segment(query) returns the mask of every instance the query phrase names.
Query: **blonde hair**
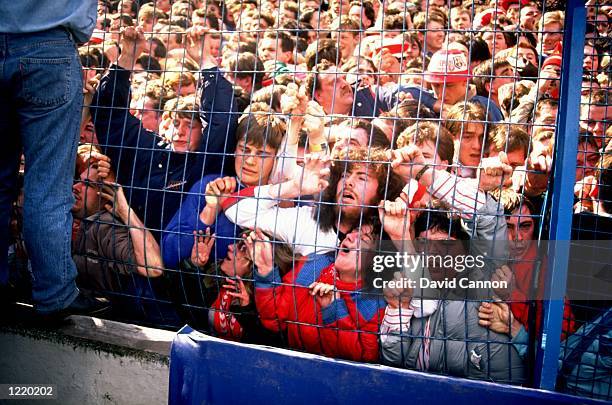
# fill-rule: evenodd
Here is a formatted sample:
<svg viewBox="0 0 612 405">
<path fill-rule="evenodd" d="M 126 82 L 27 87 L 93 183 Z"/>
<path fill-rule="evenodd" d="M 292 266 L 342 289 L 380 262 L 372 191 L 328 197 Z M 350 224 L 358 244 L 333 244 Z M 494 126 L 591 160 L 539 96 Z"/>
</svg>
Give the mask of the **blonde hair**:
<svg viewBox="0 0 612 405">
<path fill-rule="evenodd" d="M 560 24 L 562 30 L 564 26 L 564 11 L 550 11 L 545 13 L 537 23 L 535 28 L 539 31 L 549 24 L 556 23 Z"/>
</svg>

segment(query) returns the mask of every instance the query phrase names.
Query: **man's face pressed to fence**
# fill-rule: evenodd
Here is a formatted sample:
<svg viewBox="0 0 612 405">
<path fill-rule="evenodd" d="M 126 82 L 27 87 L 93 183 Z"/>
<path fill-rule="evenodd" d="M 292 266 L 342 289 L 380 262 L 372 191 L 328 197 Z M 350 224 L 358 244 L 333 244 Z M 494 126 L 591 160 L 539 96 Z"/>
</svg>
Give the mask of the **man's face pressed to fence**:
<svg viewBox="0 0 612 405">
<path fill-rule="evenodd" d="M 519 259 L 523 257 L 529 248 L 534 235 L 534 221 L 530 209 L 525 205 L 518 208 L 506 219 L 508 234 L 510 253 L 513 258 Z"/>
<path fill-rule="evenodd" d="M 456 148 L 459 152 L 459 161 L 462 165 L 472 167 L 477 167 L 480 163 L 482 152 L 482 142 L 484 135 L 484 125 L 479 123 L 468 122 L 463 126 L 463 130 L 462 134 L 453 134 L 456 140 Z"/>
<path fill-rule="evenodd" d="M 342 60 L 345 60 L 351 57 L 358 43 L 358 36 L 352 32 L 340 32 L 332 31 L 332 39 L 338 43 Z"/>
<path fill-rule="evenodd" d="M 536 6 L 526 6 L 521 9 L 520 14 L 520 26 L 526 30 L 534 30 L 535 28 L 534 26 L 536 21 L 540 18 L 541 14 Z"/>
<path fill-rule="evenodd" d="M 552 106 L 549 104 L 543 104 L 540 108 L 536 113 L 533 125 L 532 132 L 539 128 L 554 131 L 558 110 L 558 106 Z"/>
<path fill-rule="evenodd" d="M 267 144 L 265 147 L 255 145 L 252 143 L 241 140 L 236 147 L 235 156 L 235 171 L 240 182 L 248 186 L 256 186 L 266 184 L 273 167 L 276 150 Z"/>
<path fill-rule="evenodd" d="M 434 52 L 442 48 L 445 40 L 446 34 L 444 30 L 445 27 L 440 23 L 436 21 L 430 21 L 427 26 L 427 30 L 425 33 L 425 41 L 428 51 Z"/>
<path fill-rule="evenodd" d="M 458 9 L 451 9 L 451 27 L 456 30 L 468 30 L 471 26 L 471 20 L 469 12 L 458 11 Z"/>
<path fill-rule="evenodd" d="M 445 171 L 450 162 L 446 160 L 442 160 L 437 152 L 436 148 L 436 144 L 431 141 L 426 141 L 417 145 L 421 150 L 425 163 Z"/>
<path fill-rule="evenodd" d="M 504 34 L 501 32 L 494 32 L 488 31 L 483 34 L 482 38 L 487 44 L 492 55 L 494 55 L 507 48 L 507 45 Z"/>
<path fill-rule="evenodd" d="M 377 205 L 378 196 L 377 192 L 378 188 L 378 180 L 373 168 L 369 168 L 364 164 L 354 164 L 352 168 L 344 172 L 336 187 L 336 200 L 339 205 L 337 209 L 340 211 L 341 218 L 358 219 L 363 211 L 367 210 L 367 206 Z"/>
<path fill-rule="evenodd" d="M 428 255 L 444 257 L 448 255 L 454 256 L 466 254 L 462 246 L 455 237 L 449 235 L 450 232 L 434 227 L 417 235 L 417 250 Z M 430 278 L 435 281 L 440 281 L 446 279 L 452 279 L 457 275 L 457 271 L 452 267 L 445 266 L 445 262 L 433 261 L 427 268 Z"/>
<path fill-rule="evenodd" d="M 143 128 L 147 129 L 151 131 L 156 131 L 159 126 L 160 117 L 160 113 L 158 104 L 152 99 L 146 96 L 144 96 L 137 104 L 138 111 L 137 109 L 135 116 L 141 120 Z"/>
</svg>

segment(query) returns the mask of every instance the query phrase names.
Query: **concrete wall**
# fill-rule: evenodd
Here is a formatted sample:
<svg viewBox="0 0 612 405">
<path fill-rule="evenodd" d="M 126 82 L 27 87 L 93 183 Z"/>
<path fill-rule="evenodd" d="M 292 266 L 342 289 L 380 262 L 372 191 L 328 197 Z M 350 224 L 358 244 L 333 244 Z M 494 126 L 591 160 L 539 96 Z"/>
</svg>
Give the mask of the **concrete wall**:
<svg viewBox="0 0 612 405">
<path fill-rule="evenodd" d="M 53 384 L 57 386 L 57 399 L 46 401 L 23 401 L 19 403 L 88 404 L 166 404 L 168 396 L 169 363 L 168 352 L 174 333 L 85 317 L 71 317 L 69 324 L 59 330 L 50 331 L 11 326 L 0 328 L 0 384 Z"/>
</svg>

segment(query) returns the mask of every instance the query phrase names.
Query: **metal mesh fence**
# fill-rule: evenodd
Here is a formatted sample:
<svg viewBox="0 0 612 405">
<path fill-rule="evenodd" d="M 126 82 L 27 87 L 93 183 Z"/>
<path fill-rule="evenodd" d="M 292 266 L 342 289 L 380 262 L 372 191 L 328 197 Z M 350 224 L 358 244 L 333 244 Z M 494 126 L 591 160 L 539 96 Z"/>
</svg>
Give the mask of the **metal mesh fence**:
<svg viewBox="0 0 612 405">
<path fill-rule="evenodd" d="M 80 144 L 75 168 L 73 254 L 79 273 L 78 286 L 110 300 L 114 318 L 174 329 L 186 323 L 202 331 L 233 340 L 292 348 L 339 358 L 380 363 L 454 376 L 537 387 L 538 352 L 544 348 L 548 266 L 548 243 L 557 173 L 553 175 L 560 97 L 575 97 L 577 93 L 563 93 L 565 2 L 517 0 L 327 1 L 314 0 L 152 1 L 122 0 L 99 3 L 97 27 L 91 40 L 79 48 L 85 85 Z M 577 166 L 562 168 L 569 173 L 576 171 L 572 240 L 603 242 L 589 247 L 593 271 L 585 274 L 584 262 L 570 257 L 567 293 L 555 298 L 563 302 L 558 390 L 610 400 L 612 378 L 610 301 L 608 295 L 590 296 L 589 284 L 610 283 L 609 263 L 602 259 L 610 247 L 610 131 L 607 118 L 610 75 L 609 20 L 612 9 L 605 0 L 589 1 L 582 81 Z M 28 258 L 20 236 L 20 202 L 16 202 L 10 260 L 15 284 L 28 283 Z"/>
</svg>

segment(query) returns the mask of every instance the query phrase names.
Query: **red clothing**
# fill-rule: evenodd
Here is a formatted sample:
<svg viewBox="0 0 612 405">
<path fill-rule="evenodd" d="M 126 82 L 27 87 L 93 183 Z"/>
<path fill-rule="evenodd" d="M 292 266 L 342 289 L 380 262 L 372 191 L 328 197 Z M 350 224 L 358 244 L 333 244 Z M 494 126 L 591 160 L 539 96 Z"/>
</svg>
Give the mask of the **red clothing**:
<svg viewBox="0 0 612 405">
<path fill-rule="evenodd" d="M 312 353 L 358 361 L 374 362 L 379 360 L 379 352 L 377 331 L 384 315 L 385 301 L 374 295 L 364 295 L 361 291 L 361 282 L 350 283 L 342 282 L 336 277 L 332 255 L 309 255 L 303 260 L 297 263 L 294 269 L 283 277 L 281 284 L 278 268 L 265 278 L 255 272 L 255 302 L 264 327 L 274 331 L 286 331 L 290 347 Z M 309 291 L 308 286 L 316 281 L 335 285 L 338 290 L 342 290 L 340 298 L 335 300 L 327 307 L 321 308 Z"/>
<path fill-rule="evenodd" d="M 533 283 L 533 273 L 537 258 L 537 244 L 533 242 L 523 258 L 519 261 L 515 262 L 510 265 L 514 273 L 515 279 L 515 287 L 511 295 L 511 300 L 510 307 L 515 318 L 528 330 L 528 324 L 529 306 L 528 302 L 533 295 L 531 291 Z M 545 277 L 547 268 L 546 263 L 546 256 L 541 261 L 541 262 L 536 294 L 536 332 L 539 333 L 541 327 L 542 315 L 542 301 L 544 294 Z M 562 340 L 575 331 L 575 319 L 570 306 L 569 300 L 565 299 L 564 312 L 562 328 Z"/>
<path fill-rule="evenodd" d="M 226 288 L 222 287 L 214 303 L 211 305 L 210 312 L 211 323 L 214 330 L 218 336 L 228 340 L 240 341 L 243 335 L 243 329 L 234 314 L 231 313 L 230 308 L 235 297 L 230 296 Z"/>
</svg>

